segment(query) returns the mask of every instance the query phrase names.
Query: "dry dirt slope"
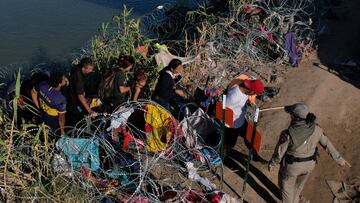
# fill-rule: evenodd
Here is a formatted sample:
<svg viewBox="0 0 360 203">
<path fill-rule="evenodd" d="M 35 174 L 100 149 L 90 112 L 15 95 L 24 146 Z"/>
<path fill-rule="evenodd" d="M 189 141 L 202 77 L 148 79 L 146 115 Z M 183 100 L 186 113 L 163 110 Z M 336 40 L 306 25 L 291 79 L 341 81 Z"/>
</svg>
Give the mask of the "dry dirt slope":
<svg viewBox="0 0 360 203">
<path fill-rule="evenodd" d="M 306 103 L 317 116 L 319 123 L 340 153 L 352 164 L 352 168 L 340 168 L 322 148 L 320 151 L 320 160 L 305 186 L 303 195 L 314 203 L 325 203 L 332 202 L 333 197 L 324 180 L 339 180 L 344 181 L 360 175 L 360 94 L 359 83 L 353 85 L 332 74 L 313 65 L 314 62 L 332 65 L 338 59 L 350 58 L 360 62 L 359 48 L 360 24 L 360 0 L 349 0 L 333 10 L 339 16 L 339 20 L 327 22 L 330 32 L 318 39 L 318 49 L 317 58 L 303 63 L 299 68 L 290 70 L 281 86 L 280 95 L 271 102 L 260 108 L 285 105 L 300 102 Z M 272 173 L 267 172 L 266 166 L 259 163 L 254 163 L 250 177 L 251 186 L 247 191 L 247 201 L 252 202 L 280 202 L 276 196 L 277 170 Z M 274 111 L 261 114 L 259 126 L 264 135 L 262 156 L 266 159 L 270 159 L 280 132 L 288 126 L 290 119 L 288 115 L 282 111 Z M 231 172 L 230 168 L 225 168 L 225 180 L 241 195 L 242 179 L 244 167 L 239 152 L 246 155 L 247 151 L 242 144 L 242 140 L 238 139 L 237 149 L 233 153 L 230 165 L 234 165 Z M 359 72 L 353 75 L 355 80 L 360 81 Z M 231 190 L 225 189 L 232 194 Z"/>
<path fill-rule="evenodd" d="M 281 86 L 281 90 L 279 96 L 269 103 L 260 108 L 275 106 L 279 106 L 301 102 L 305 103 L 309 106 L 310 110 L 316 114 L 318 118 L 318 122 L 325 131 L 326 134 L 341 154 L 352 164 L 351 168 L 340 168 L 325 151 L 321 147 L 319 163 L 311 175 L 302 194 L 313 203 L 325 203 L 332 202 L 333 197 L 324 180 L 335 180 L 344 181 L 360 175 L 360 160 L 359 156 L 360 150 L 360 90 L 336 76 L 312 65 L 314 61 L 308 61 L 299 68 L 290 70 L 285 81 Z M 257 162 L 253 162 L 250 177 L 251 186 L 247 188 L 246 199 L 250 202 L 279 202 L 279 198 L 276 196 L 277 188 L 277 174 L 278 168 L 272 173 L 268 172 L 266 166 Z M 263 133 L 263 149 L 260 155 L 269 161 L 278 138 L 280 132 L 288 126 L 290 119 L 289 115 L 281 111 L 265 112 L 260 116 L 259 124 L 259 128 Z M 242 139 L 238 139 L 236 149 L 230 155 L 232 161 L 227 161 L 225 172 L 225 180 L 240 196 L 243 183 L 244 168 L 243 154 L 247 154 L 247 151 L 243 144 Z M 225 188 L 226 191 L 234 195 L 229 188 Z"/>
<path fill-rule="evenodd" d="M 332 196 L 324 180 L 330 179 L 337 180 L 345 180 L 352 177 L 360 176 L 360 157 L 359 159 L 360 148 L 360 90 L 352 85 L 340 79 L 336 76 L 328 72 L 316 67 L 310 61 L 300 68 L 292 70 L 288 73 L 287 78 L 282 87 L 279 97 L 266 106 L 273 106 L 290 104 L 299 102 L 303 102 L 307 104 L 312 112 L 316 114 L 318 118 L 318 122 L 324 130 L 335 146 L 345 158 L 352 164 L 352 168 L 348 169 L 341 168 L 326 154 L 324 150 L 320 150 L 321 155 L 319 163 L 316 167 L 305 187 L 303 194 L 313 202 L 331 202 Z M 260 127 L 265 135 L 263 156 L 268 159 L 271 157 L 271 151 L 276 143 L 279 132 L 289 124 L 289 116 L 285 113 L 281 111 L 279 112 L 264 113 L 260 120 Z M 277 174 L 263 173 L 270 174 L 275 183 Z"/>
</svg>

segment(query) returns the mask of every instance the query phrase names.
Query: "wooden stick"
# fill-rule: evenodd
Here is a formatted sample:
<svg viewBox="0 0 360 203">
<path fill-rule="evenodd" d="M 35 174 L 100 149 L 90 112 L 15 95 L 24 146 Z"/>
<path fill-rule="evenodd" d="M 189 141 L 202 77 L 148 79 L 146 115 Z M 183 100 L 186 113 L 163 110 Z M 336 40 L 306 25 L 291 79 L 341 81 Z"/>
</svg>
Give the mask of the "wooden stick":
<svg viewBox="0 0 360 203">
<path fill-rule="evenodd" d="M 262 112 L 274 110 L 280 110 L 284 109 L 284 106 L 281 106 L 277 107 L 273 107 L 262 109 L 259 111 Z"/>
</svg>

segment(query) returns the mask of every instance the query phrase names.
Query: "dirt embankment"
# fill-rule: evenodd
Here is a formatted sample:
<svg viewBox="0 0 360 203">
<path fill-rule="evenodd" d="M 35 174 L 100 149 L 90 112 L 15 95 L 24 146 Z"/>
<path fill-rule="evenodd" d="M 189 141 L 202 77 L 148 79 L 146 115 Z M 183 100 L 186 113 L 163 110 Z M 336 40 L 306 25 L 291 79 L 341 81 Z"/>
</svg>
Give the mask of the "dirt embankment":
<svg viewBox="0 0 360 203">
<path fill-rule="evenodd" d="M 329 33 L 319 38 L 317 56 L 302 63 L 300 67 L 295 69 L 290 69 L 281 85 L 280 95 L 260 108 L 291 104 L 301 102 L 306 103 L 312 112 L 316 114 L 318 123 L 344 158 L 350 162 L 352 168 L 342 168 L 321 148 L 319 162 L 306 184 L 302 194 L 312 202 L 332 202 L 333 196 L 324 180 L 333 180 L 346 181 L 360 175 L 360 90 L 359 82 L 360 70 L 336 66 L 336 61 L 348 58 L 360 62 L 359 50 L 360 22 L 360 1 L 345 1 L 334 11 L 340 19 L 328 21 Z M 266 165 L 255 162 L 252 166 L 247 196 L 248 202 L 279 202 L 277 186 L 277 170 L 271 173 L 267 171 Z M 282 111 L 264 112 L 260 117 L 259 126 L 264 135 L 262 156 L 266 159 L 270 159 L 280 132 L 288 126 L 290 117 Z M 233 164 L 232 171 L 226 169 L 225 177 L 229 184 L 241 195 L 242 178 L 244 166 L 238 158 L 241 154 L 247 154 L 247 150 L 242 145 L 242 139 L 238 139 L 237 151 L 232 154 L 232 161 L 228 166 Z M 314 65 L 314 63 L 324 64 L 330 69 L 334 69 L 338 75 L 329 72 Z"/>
</svg>

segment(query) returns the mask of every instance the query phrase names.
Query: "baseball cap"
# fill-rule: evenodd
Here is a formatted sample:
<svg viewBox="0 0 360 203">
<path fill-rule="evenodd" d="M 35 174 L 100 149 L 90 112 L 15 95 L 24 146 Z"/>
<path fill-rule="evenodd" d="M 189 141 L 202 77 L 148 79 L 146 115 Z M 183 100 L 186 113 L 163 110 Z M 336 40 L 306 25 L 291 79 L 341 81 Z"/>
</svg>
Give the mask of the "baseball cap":
<svg viewBox="0 0 360 203">
<path fill-rule="evenodd" d="M 302 119 L 306 119 L 307 116 L 309 112 L 308 107 L 304 104 L 300 103 L 296 103 L 298 104 L 295 104 L 287 106 L 284 107 L 285 111 L 290 114 L 294 115 L 294 116 Z"/>
<path fill-rule="evenodd" d="M 260 81 L 262 80 L 251 80 L 248 79 L 244 80 L 244 83 L 246 87 L 247 88 L 254 91 L 255 93 L 255 94 L 259 95 L 263 93 L 264 91 L 264 86 L 262 82 Z"/>
</svg>

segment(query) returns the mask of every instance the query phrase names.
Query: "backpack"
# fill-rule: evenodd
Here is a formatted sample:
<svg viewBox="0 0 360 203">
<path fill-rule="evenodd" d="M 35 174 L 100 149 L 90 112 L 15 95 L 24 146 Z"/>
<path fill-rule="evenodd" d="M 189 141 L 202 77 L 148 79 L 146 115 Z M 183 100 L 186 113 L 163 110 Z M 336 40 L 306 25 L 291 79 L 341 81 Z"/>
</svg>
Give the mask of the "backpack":
<svg viewBox="0 0 360 203">
<path fill-rule="evenodd" d="M 112 72 L 106 76 L 104 76 L 100 82 L 99 86 L 99 90 L 98 94 L 100 98 L 104 100 L 112 98 L 114 95 L 115 82 L 116 72 Z"/>
</svg>

